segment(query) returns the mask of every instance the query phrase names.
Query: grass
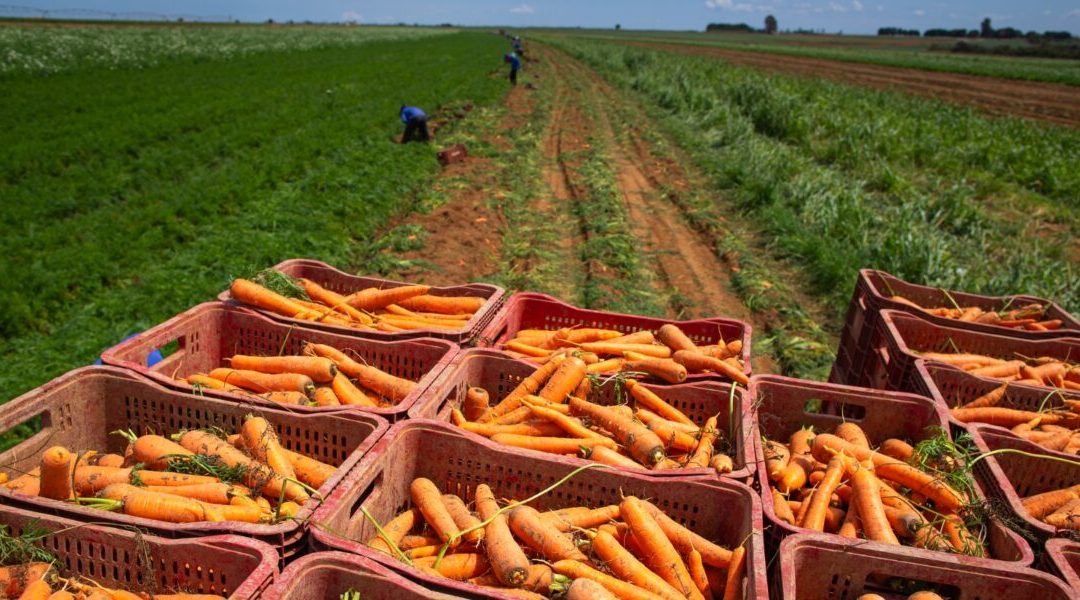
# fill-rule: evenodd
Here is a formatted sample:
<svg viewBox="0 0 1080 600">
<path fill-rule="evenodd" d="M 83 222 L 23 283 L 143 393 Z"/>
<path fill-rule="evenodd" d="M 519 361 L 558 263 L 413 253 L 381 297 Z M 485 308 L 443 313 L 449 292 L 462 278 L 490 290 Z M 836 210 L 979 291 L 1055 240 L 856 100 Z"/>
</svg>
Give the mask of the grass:
<svg viewBox="0 0 1080 600">
<path fill-rule="evenodd" d="M 1080 84 L 1080 61 L 1074 60 L 1028 58 L 993 55 L 958 54 L 929 50 L 932 44 L 949 43 L 948 39 L 926 40 L 925 44 L 900 47 L 877 38 L 861 36 L 766 36 L 762 35 L 655 32 L 626 32 L 618 34 L 587 32 L 573 34 L 604 41 L 669 43 L 707 46 L 729 49 L 886 66 L 1064 84 L 1076 86 Z"/>
<path fill-rule="evenodd" d="M 182 61 L 139 69 L 86 68 L 45 78 L 31 75 L 5 79 L 0 96 L 0 223 L 6 230 L 0 242 L 0 302 L 6 307 L 0 318 L 0 398 L 10 398 L 69 369 L 90 363 L 102 349 L 215 295 L 236 275 L 252 273 L 289 257 L 308 256 L 344 266 L 357 264 L 374 231 L 393 214 L 410 210 L 439 170 L 434 148 L 424 145 L 395 146 L 389 139 L 402 128 L 396 113 L 402 100 L 428 108 L 469 98 L 480 107 L 494 105 L 506 89 L 501 80 L 476 76 L 499 68 L 503 40 L 485 33 L 460 33 L 401 41 L 376 41 L 354 46 L 262 52 L 228 60 L 201 62 Z"/>
<path fill-rule="evenodd" d="M 966 110 L 908 96 L 788 77 L 770 77 L 710 60 L 562 37 L 554 42 L 587 61 L 620 87 L 635 91 L 656 107 L 659 123 L 713 181 L 713 190 L 729 197 L 743 214 L 773 240 L 771 250 L 803 269 L 831 311 L 843 315 L 858 268 L 877 267 L 909 280 L 989 294 L 1026 293 L 1051 297 L 1073 311 L 1080 307 L 1080 275 L 1068 244 L 1075 226 L 1075 191 L 1080 173 L 1068 167 L 1080 160 L 1080 133 L 1009 119 L 988 119 Z M 1020 197 L 1019 205 L 1039 208 L 1017 217 L 999 212 L 985 195 L 1002 191 Z M 1031 234 L 1037 225 L 1063 228 L 1063 234 L 1037 238 Z M 1007 200 L 1001 210 L 1015 208 Z"/>
</svg>

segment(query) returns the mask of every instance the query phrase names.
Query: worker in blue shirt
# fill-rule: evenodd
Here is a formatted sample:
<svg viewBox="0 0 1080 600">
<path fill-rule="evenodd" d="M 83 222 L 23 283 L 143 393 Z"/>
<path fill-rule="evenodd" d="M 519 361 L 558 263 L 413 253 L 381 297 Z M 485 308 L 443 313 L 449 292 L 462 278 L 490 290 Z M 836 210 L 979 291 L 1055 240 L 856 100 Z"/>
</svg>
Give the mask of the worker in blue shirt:
<svg viewBox="0 0 1080 600">
<path fill-rule="evenodd" d="M 412 106 L 407 106 L 403 104 L 400 109 L 400 117 L 405 126 L 402 143 L 407 143 L 414 141 L 429 142 L 430 136 L 427 125 L 427 116 L 425 112 L 419 108 Z"/>
<path fill-rule="evenodd" d="M 515 53 L 521 58 L 525 57 L 523 46 L 520 37 L 515 36 L 512 41 L 512 46 Z"/>
<path fill-rule="evenodd" d="M 509 78 L 512 85 L 516 85 L 518 72 L 521 68 L 521 61 L 515 53 L 511 52 L 504 56 L 504 62 L 509 63 L 511 67 Z"/>
</svg>

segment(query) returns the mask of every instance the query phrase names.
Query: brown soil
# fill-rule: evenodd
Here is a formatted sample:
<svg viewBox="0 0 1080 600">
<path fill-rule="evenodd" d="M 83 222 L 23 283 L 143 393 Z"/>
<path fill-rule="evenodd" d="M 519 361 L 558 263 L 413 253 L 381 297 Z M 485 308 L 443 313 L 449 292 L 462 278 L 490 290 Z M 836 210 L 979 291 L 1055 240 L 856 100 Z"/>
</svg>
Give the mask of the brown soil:
<svg viewBox="0 0 1080 600">
<path fill-rule="evenodd" d="M 959 104 L 971 106 L 992 114 L 1016 116 L 1080 128 L 1080 87 L 1054 84 L 865 64 L 698 46 L 662 43 L 627 43 L 632 45 L 722 59 L 738 65 L 801 76 L 823 78 L 882 89 L 897 90 Z"/>
</svg>

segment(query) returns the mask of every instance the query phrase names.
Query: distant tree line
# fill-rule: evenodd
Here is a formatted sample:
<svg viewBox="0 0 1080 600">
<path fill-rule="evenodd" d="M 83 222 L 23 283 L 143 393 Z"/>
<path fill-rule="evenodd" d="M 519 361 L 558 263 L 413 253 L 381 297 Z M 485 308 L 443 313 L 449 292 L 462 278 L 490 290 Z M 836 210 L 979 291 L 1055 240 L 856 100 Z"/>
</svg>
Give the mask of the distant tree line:
<svg viewBox="0 0 1080 600">
<path fill-rule="evenodd" d="M 877 36 L 906 36 L 919 37 L 920 34 L 919 30 L 913 29 L 906 29 L 894 27 L 883 27 L 878 30 Z"/>
<path fill-rule="evenodd" d="M 997 29 L 993 27 L 990 19 L 986 18 L 982 22 L 979 30 L 962 28 L 952 29 L 936 28 L 928 29 L 921 34 L 924 37 L 972 38 L 997 39 L 1014 39 L 1023 38 L 1034 43 L 1056 41 L 1066 41 L 1072 39 L 1071 33 L 1067 31 L 1046 31 L 1041 33 L 1034 31 L 1025 32 L 1011 27 Z M 920 32 L 918 30 L 893 27 L 883 27 L 878 29 L 877 36 L 903 36 L 920 37 Z"/>
<path fill-rule="evenodd" d="M 706 32 L 753 32 L 758 31 L 746 23 L 709 23 L 706 28 Z"/>
</svg>

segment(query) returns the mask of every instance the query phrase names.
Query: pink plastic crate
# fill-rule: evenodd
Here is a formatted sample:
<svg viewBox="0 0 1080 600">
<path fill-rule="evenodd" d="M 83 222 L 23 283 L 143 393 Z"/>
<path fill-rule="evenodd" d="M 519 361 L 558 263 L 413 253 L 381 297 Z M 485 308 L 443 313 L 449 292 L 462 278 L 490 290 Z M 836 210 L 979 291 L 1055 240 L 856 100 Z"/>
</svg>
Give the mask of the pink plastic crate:
<svg viewBox="0 0 1080 600">
<path fill-rule="evenodd" d="M 873 445 L 890 438 L 909 440 L 912 444 L 936 436 L 935 428 L 948 432 L 947 418 L 935 403 L 926 398 L 908 394 L 800 380 L 778 376 L 756 376 L 751 380 L 750 401 L 755 410 L 756 423 L 761 437 L 787 442 L 791 435 L 804 426 L 811 426 L 818 432 L 832 432 L 839 423 L 854 422 L 862 428 Z M 993 559 L 956 556 L 957 560 L 975 565 L 988 563 L 1027 566 L 1033 562 L 1033 552 L 1022 538 L 999 523 L 993 522 L 989 528 L 989 549 Z M 782 538 L 798 533 L 824 535 L 830 539 L 842 539 L 835 535 L 822 534 L 781 521 L 773 510 L 772 489 L 765 465 L 764 447 L 759 438 L 755 446 L 757 461 L 757 478 L 763 500 L 763 511 L 768 528 L 766 534 L 773 547 L 778 546 Z M 918 555 L 935 556 L 945 553 L 915 548 L 908 549 Z M 878 547 L 882 544 L 863 540 L 867 544 Z"/>
<path fill-rule="evenodd" d="M 863 369 L 867 386 L 882 389 L 911 390 L 916 388 L 918 376 L 914 363 L 921 358 L 916 352 L 950 352 L 973 353 L 1004 359 L 1011 359 L 1018 356 L 1035 357 L 1044 356 L 1073 361 L 1080 360 L 1080 338 L 1064 338 L 1029 340 L 1003 335 L 976 332 L 960 328 L 940 326 L 903 312 L 888 310 L 881 312 L 881 326 L 872 344 L 873 352 Z M 1052 388 L 1034 387 L 1048 393 Z"/>
<path fill-rule="evenodd" d="M 370 339 L 296 327 L 272 320 L 261 314 L 229 304 L 213 302 L 199 305 L 104 352 L 101 358 L 105 364 L 130 369 L 173 389 L 243 403 L 268 406 L 305 414 L 347 410 L 378 414 L 390 420 L 404 418 L 408 410 L 422 398 L 427 389 L 450 363 L 459 348 L 451 342 L 431 338 L 409 339 Z M 225 359 L 237 354 L 268 356 L 299 354 L 307 342 L 326 344 L 342 350 L 356 360 L 376 367 L 390 374 L 417 382 L 413 392 L 396 405 L 383 408 L 341 407 L 314 407 L 279 404 L 251 395 L 204 388 L 196 392 L 193 387 L 177 379 L 198 372 L 206 373 L 215 368 L 228 366 Z M 175 351 L 153 366 L 146 367 L 146 358 L 155 350 L 176 345 Z"/>
<path fill-rule="evenodd" d="M 985 564 L 973 565 L 948 554 L 917 552 L 908 548 L 830 539 L 820 535 L 799 534 L 785 539 L 780 547 L 779 568 L 774 570 L 770 587 L 776 600 L 854 600 L 863 594 L 876 593 L 889 600 L 906 600 L 910 592 L 929 589 L 950 600 L 1063 600 L 1075 597 L 1061 582 L 1050 576 L 1029 568 Z"/>
<path fill-rule="evenodd" d="M 493 405 L 512 390 L 524 378 L 534 371 L 536 367 L 499 351 L 487 349 L 469 349 L 460 353 L 427 395 L 426 401 L 415 406 L 410 412 L 410 418 L 426 418 L 449 422 L 452 408 L 459 407 L 468 387 L 480 387 L 488 391 Z M 730 454 L 735 464 L 735 471 L 723 476 L 742 481 L 747 480 L 754 469 L 753 446 L 755 437 L 746 397 L 742 389 L 736 389 L 733 396 L 729 385 L 716 382 L 702 381 L 694 384 L 664 385 L 642 384 L 680 410 L 697 423 L 703 424 L 711 416 L 719 414 L 719 426 L 734 446 Z M 605 386 L 595 387 L 589 400 L 605 406 L 628 401 L 619 397 L 615 382 L 610 382 Z M 666 477 L 670 476 L 715 475 L 715 469 L 681 469 L 654 471 L 643 468 L 637 471 L 654 476 Z M 507 450 L 527 456 L 551 456 L 546 453 L 507 447 Z M 579 464 L 587 464 L 592 461 L 571 457 L 565 459 Z M 462 431 L 463 435 L 481 437 Z"/>
<path fill-rule="evenodd" d="M 0 455 L 0 470 L 13 478 L 39 465 L 41 453 L 50 446 L 61 445 L 73 451 L 92 450 L 122 454 L 128 441 L 112 432 L 131 429 L 137 433 L 155 432 L 168 435 L 186 429 L 218 427 L 227 431 L 237 431 L 246 415 L 259 414 L 272 423 L 286 448 L 338 467 L 337 471 L 318 491 L 325 499 L 388 429 L 388 422 L 376 415 L 348 412 L 301 414 L 261 407 L 245 406 L 219 399 L 203 398 L 170 390 L 136 374 L 113 367 L 87 367 L 67 373 L 5 404 L 0 423 L 0 432 L 34 419 L 40 419 L 40 431 Z M 6 504 L 22 506 L 40 513 L 61 515 L 84 522 L 103 522 L 141 528 L 166 537 L 185 537 L 224 533 L 233 533 L 269 543 L 287 558 L 299 551 L 307 520 L 319 503 L 314 497 L 303 505 L 296 520 L 270 525 L 227 522 L 169 523 L 119 514 L 46 498 L 24 495 L 0 487 L 0 498 Z"/>
<path fill-rule="evenodd" d="M 871 349 L 870 345 L 873 333 L 880 325 L 879 311 L 884 310 L 895 310 L 915 315 L 924 320 L 942 326 L 1027 339 L 1043 339 L 1059 337 L 1080 337 L 1080 321 L 1056 304 L 1047 300 L 1027 295 L 1005 296 L 986 296 L 909 283 L 883 271 L 863 268 L 859 273 L 843 330 L 831 382 L 855 385 L 860 383 L 858 376 Z M 1047 332 L 1028 331 L 983 324 L 969 323 L 933 315 L 889 299 L 896 294 L 925 307 L 952 307 L 954 299 L 961 307 L 974 306 L 987 310 L 1001 310 L 1008 306 L 1017 307 L 1033 303 L 1048 305 L 1045 319 L 1059 319 L 1063 321 L 1061 329 Z"/>
<path fill-rule="evenodd" d="M 375 532 L 360 510 L 364 507 L 378 522 L 386 522 L 410 506 L 409 486 L 414 477 L 429 477 L 445 493 L 454 493 L 471 503 L 475 486 L 483 482 L 491 486 L 496 497 L 522 499 L 539 492 L 573 471 L 577 465 L 552 457 L 525 457 L 510 453 L 497 444 L 464 436 L 448 424 L 427 420 L 412 420 L 396 424 L 369 457 L 352 471 L 347 480 L 315 514 L 313 532 L 315 547 L 345 550 L 377 561 L 427 586 L 436 586 L 467 597 L 512 598 L 499 592 L 431 576 L 412 569 L 386 555 L 371 550 L 364 544 Z M 605 469 L 585 470 L 531 505 L 541 511 L 573 506 L 600 506 L 618 502 L 625 494 L 649 499 L 675 520 L 711 540 L 728 547 L 746 543 L 747 550 L 747 585 L 741 598 L 767 598 L 765 558 L 761 532 L 760 500 L 745 484 L 714 478 L 657 478 Z"/>
<path fill-rule="evenodd" d="M 271 583 L 277 572 L 278 555 L 273 548 L 262 542 L 235 535 L 222 535 L 184 539 L 169 539 L 124 529 L 82 524 L 77 521 L 53 515 L 37 513 L 0 503 L 0 525 L 13 535 L 19 535 L 28 526 L 52 532 L 38 544 L 58 559 L 57 567 L 62 575 L 85 577 L 107 587 L 116 587 L 136 592 L 217 594 L 238 600 L 256 599 Z"/>
<path fill-rule="evenodd" d="M 751 326 L 747 323 L 727 318 L 716 318 L 680 321 L 579 308 L 544 294 L 532 293 L 520 293 L 513 295 L 490 325 L 481 334 L 478 345 L 498 348 L 515 337 L 518 331 L 525 329 L 557 329 L 571 327 L 602 328 L 629 333 L 642 330 L 656 331 L 664 324 L 675 324 L 698 345 L 711 345 L 723 340 L 727 342 L 737 339 L 742 340 L 742 361 L 745 373 L 750 376 Z M 720 375 L 710 374 L 689 374 L 687 381 L 718 379 Z"/>
<path fill-rule="evenodd" d="M 272 587 L 262 595 L 262 600 L 340 600 L 342 594 L 349 590 L 358 591 L 362 600 L 449 600 L 454 597 L 419 585 L 396 572 L 376 562 L 358 555 L 341 552 L 316 552 L 295 560 L 284 570 Z"/>
<path fill-rule="evenodd" d="M 1050 540 L 1046 544 L 1045 565 L 1048 571 L 1061 577 L 1071 588 L 1073 598 L 1080 597 L 1080 542 L 1059 538 Z"/>
<path fill-rule="evenodd" d="M 470 344 L 488 325 L 495 316 L 505 299 L 505 289 L 487 283 L 470 283 L 456 286 L 432 287 L 428 294 L 438 296 L 463 296 L 484 298 L 485 302 L 460 331 L 449 331 L 440 329 L 420 330 L 393 333 L 361 330 L 286 317 L 252 308 L 277 321 L 290 323 L 299 326 L 355 336 L 374 338 L 407 339 L 421 337 L 444 339 L 463 345 Z M 351 275 L 320 261 L 305 259 L 290 259 L 277 264 L 273 269 L 294 277 L 310 279 L 323 287 L 344 295 L 370 288 L 388 289 L 412 284 L 408 282 L 395 281 L 374 277 Z M 227 289 L 218 296 L 219 301 L 232 301 L 231 295 Z"/>
</svg>

